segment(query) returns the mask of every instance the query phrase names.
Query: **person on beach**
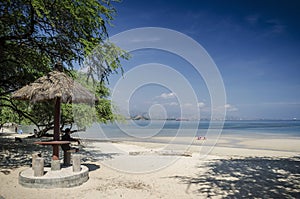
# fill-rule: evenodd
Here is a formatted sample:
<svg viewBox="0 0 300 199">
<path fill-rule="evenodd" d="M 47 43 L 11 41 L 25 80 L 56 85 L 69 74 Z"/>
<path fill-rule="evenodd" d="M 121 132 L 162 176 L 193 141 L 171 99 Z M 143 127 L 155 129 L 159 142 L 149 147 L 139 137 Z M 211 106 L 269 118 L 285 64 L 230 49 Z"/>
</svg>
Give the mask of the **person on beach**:
<svg viewBox="0 0 300 199">
<path fill-rule="evenodd" d="M 203 137 L 199 136 L 198 135 L 197 140 L 206 140 L 206 137 Z"/>
<path fill-rule="evenodd" d="M 18 132 L 19 134 L 23 134 L 23 130 L 21 128 Z"/>
<path fill-rule="evenodd" d="M 37 129 L 34 129 L 34 137 L 38 137 L 38 133 Z"/>
<path fill-rule="evenodd" d="M 79 145 L 80 143 L 79 139 L 72 138 L 70 135 L 71 132 L 69 128 L 66 128 L 65 131 L 65 133 L 62 137 L 62 141 L 76 141 Z M 61 145 L 63 151 L 75 150 L 77 153 L 78 149 L 77 148 L 73 148 L 69 145 L 71 144 L 65 144 Z"/>
</svg>

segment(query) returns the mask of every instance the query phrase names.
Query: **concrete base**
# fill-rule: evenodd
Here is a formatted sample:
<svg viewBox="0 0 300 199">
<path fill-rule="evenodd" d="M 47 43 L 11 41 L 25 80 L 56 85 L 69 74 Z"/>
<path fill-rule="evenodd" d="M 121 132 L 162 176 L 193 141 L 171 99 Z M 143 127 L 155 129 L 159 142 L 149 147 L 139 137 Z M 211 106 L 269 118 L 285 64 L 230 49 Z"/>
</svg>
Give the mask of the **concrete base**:
<svg viewBox="0 0 300 199">
<path fill-rule="evenodd" d="M 61 169 L 60 160 L 51 160 L 51 170 L 53 171 L 57 171 Z"/>
<path fill-rule="evenodd" d="M 20 184 L 25 187 L 32 188 L 66 188 L 71 187 L 78 186 L 82 184 L 87 181 L 89 177 L 88 175 L 89 169 L 85 166 L 81 165 L 81 169 L 80 172 L 73 172 L 72 166 L 64 168 L 60 170 L 56 171 L 51 170 L 51 168 L 47 167 L 46 166 L 44 170 L 46 174 L 40 177 L 34 177 L 34 172 L 31 167 L 20 172 L 19 177 L 19 184 Z"/>
</svg>

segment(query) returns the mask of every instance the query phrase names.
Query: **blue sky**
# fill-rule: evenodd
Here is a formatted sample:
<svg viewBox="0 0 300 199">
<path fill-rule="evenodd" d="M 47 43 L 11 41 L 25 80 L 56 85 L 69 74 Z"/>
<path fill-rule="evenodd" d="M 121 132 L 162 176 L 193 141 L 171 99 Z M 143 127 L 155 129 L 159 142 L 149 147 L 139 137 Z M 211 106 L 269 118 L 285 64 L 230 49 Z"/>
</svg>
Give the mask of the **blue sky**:
<svg viewBox="0 0 300 199">
<path fill-rule="evenodd" d="M 266 1 L 235 1 L 229 0 L 225 1 L 161 0 L 146 1 L 142 0 L 125 0 L 119 4 L 115 4 L 117 15 L 113 21 L 114 27 L 107 28 L 110 36 L 133 28 L 150 27 L 160 27 L 175 30 L 189 36 L 203 46 L 215 63 L 222 77 L 226 91 L 227 101 L 225 106 L 228 116 L 246 119 L 285 119 L 300 118 L 300 13 L 300 2 L 288 0 Z M 125 73 L 124 77 L 114 75 L 110 77 L 110 87 L 113 89 L 118 79 L 123 78 L 122 82 L 126 80 L 126 72 L 141 64 L 154 63 L 159 63 L 169 66 L 183 75 L 190 83 L 196 94 L 201 117 L 206 117 L 210 115 L 211 107 L 210 95 L 201 76 L 195 72 L 188 62 L 173 54 L 161 51 L 148 49 L 133 52 L 131 60 L 122 62 Z M 129 103 L 130 113 L 153 112 L 153 115 L 165 114 L 169 117 L 180 117 L 180 108 L 188 107 L 190 103 L 186 102 L 180 106 L 175 92 L 169 88 L 153 84 L 140 86 L 131 96 Z M 177 80 L 175 76 L 166 74 L 166 79 L 175 84 Z M 150 74 L 135 74 L 142 79 Z M 125 104 L 118 104 L 121 110 Z M 162 71 L 155 71 L 158 75 Z M 153 74 L 154 81 L 157 75 Z M 190 117 L 194 117 L 192 112 Z"/>
</svg>

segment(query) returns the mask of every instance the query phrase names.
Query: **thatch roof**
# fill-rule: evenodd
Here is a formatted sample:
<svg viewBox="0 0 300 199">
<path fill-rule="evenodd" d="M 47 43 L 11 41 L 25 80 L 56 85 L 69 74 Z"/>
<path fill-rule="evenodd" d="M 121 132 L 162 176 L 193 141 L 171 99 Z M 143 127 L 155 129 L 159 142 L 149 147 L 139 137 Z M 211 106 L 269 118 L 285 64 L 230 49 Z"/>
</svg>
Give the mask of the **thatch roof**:
<svg viewBox="0 0 300 199">
<path fill-rule="evenodd" d="M 63 103 L 91 103 L 95 101 L 95 96 L 80 84 L 76 82 L 69 76 L 62 72 L 57 71 L 53 71 L 42 77 L 38 79 L 32 83 L 24 87 L 13 93 L 12 98 L 20 100 L 29 100 L 32 102 L 36 102 L 50 100 L 60 97 Z"/>
</svg>

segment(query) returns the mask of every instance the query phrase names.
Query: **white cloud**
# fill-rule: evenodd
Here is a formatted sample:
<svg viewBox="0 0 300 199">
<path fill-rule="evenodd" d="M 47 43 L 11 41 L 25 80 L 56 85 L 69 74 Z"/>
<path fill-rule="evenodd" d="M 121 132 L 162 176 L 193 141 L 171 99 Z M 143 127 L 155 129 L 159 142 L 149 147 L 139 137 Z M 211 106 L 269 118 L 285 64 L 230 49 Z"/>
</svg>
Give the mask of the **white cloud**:
<svg viewBox="0 0 300 199">
<path fill-rule="evenodd" d="M 180 105 L 176 102 L 169 102 L 171 103 L 166 103 L 163 105 L 172 106 L 176 106 Z"/>
<path fill-rule="evenodd" d="M 225 104 L 224 106 L 226 110 L 231 112 L 236 111 L 238 111 L 238 109 L 234 106 L 230 104 Z"/>
<path fill-rule="evenodd" d="M 205 103 L 203 102 L 198 102 L 197 106 L 200 108 L 201 108 L 205 107 Z"/>
<path fill-rule="evenodd" d="M 174 98 L 176 97 L 176 93 L 170 92 L 172 93 L 163 93 L 160 95 L 155 98 L 167 99 Z"/>
<path fill-rule="evenodd" d="M 280 105 L 278 106 L 285 105 L 300 105 L 300 102 L 266 102 L 261 104 L 266 105 Z M 258 105 L 256 104 L 250 104 L 253 105 Z"/>
<path fill-rule="evenodd" d="M 285 31 L 286 27 L 285 25 L 281 23 L 282 22 L 275 19 L 269 19 L 271 20 L 267 20 L 266 23 L 268 23 L 270 27 L 270 32 L 273 33 L 281 33 Z"/>
<path fill-rule="evenodd" d="M 257 24 L 260 17 L 258 14 L 253 14 L 255 15 L 250 15 L 246 17 L 246 21 L 252 25 L 253 25 Z"/>
<path fill-rule="evenodd" d="M 183 107 L 187 108 L 188 107 L 192 107 L 194 105 L 190 103 L 185 103 L 184 102 Z"/>
</svg>

